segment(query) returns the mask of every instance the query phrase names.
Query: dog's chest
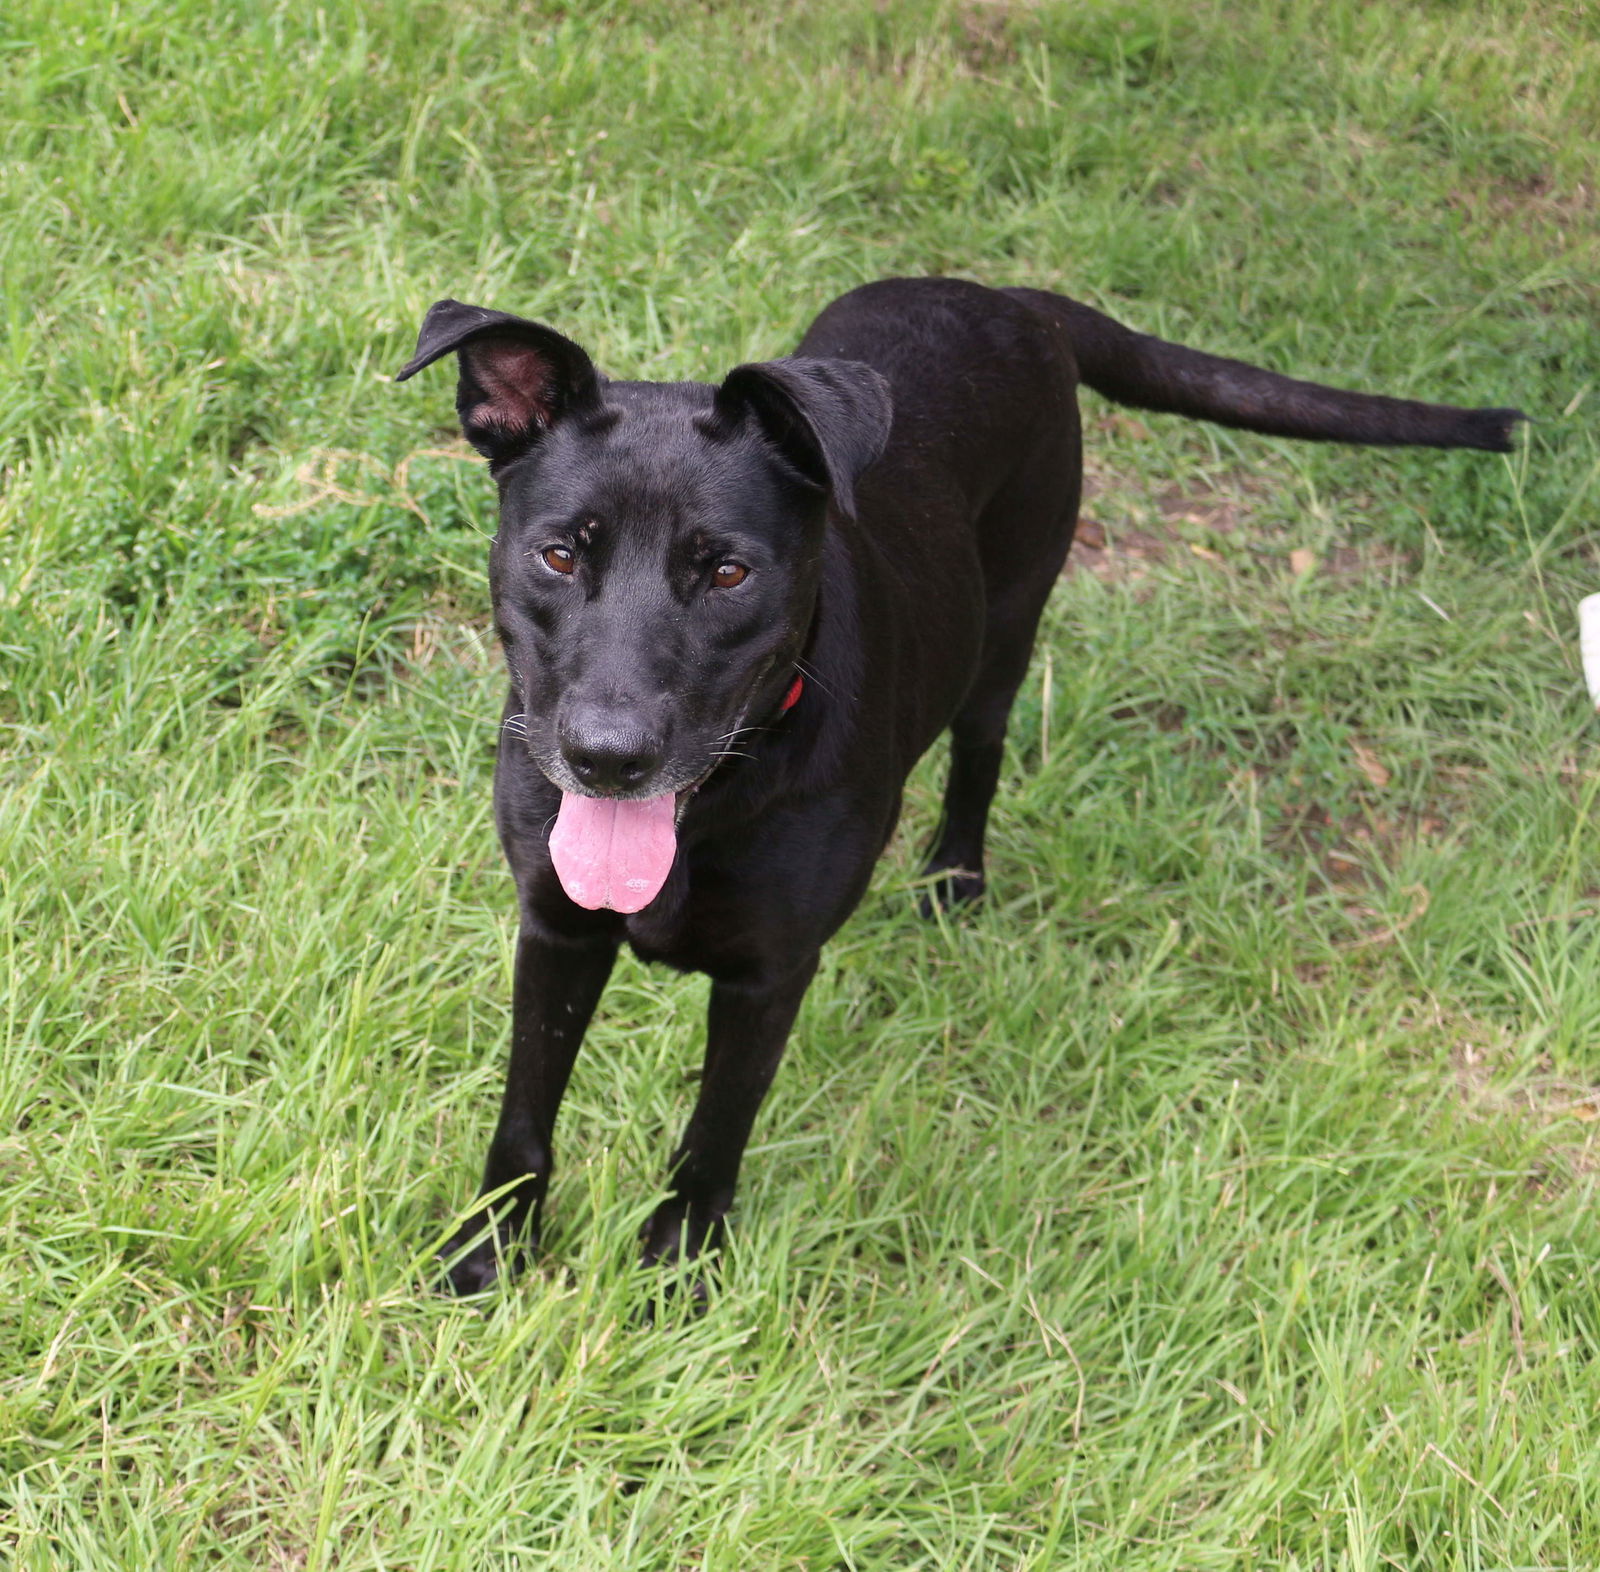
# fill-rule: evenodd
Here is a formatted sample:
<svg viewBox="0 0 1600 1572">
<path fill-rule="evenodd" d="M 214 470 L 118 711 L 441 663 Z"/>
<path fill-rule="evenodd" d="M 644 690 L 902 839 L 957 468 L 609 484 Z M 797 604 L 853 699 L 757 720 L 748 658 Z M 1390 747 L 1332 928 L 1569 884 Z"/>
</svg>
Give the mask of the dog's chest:
<svg viewBox="0 0 1600 1572">
<path fill-rule="evenodd" d="M 687 880 L 676 872 L 670 884 L 648 908 L 627 918 L 626 926 L 629 945 L 642 960 L 664 963 L 679 970 L 720 974 L 741 963 L 745 947 L 743 931 L 718 922 L 705 895 L 691 891 Z"/>
<path fill-rule="evenodd" d="M 727 979 L 782 961 L 793 919 L 805 909 L 836 905 L 841 893 L 825 878 L 826 899 L 808 878 L 797 878 L 780 850 L 775 866 L 765 858 L 709 856 L 703 851 L 680 859 L 659 896 L 647 908 L 624 919 L 628 944 L 641 959 Z M 772 825 L 770 839 L 783 842 L 781 824 Z"/>
</svg>

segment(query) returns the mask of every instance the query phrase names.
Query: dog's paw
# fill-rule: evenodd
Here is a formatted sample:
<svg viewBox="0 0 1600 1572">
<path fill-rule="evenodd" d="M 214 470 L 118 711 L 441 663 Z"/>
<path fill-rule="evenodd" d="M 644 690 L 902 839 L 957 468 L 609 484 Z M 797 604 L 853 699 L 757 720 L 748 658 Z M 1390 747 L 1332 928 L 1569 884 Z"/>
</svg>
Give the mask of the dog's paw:
<svg viewBox="0 0 1600 1572">
<path fill-rule="evenodd" d="M 949 865 L 930 865 L 924 872 L 932 881 L 919 901 L 919 913 L 926 919 L 933 919 L 941 911 L 948 912 L 976 904 L 985 894 L 986 880 L 982 871 L 975 872 L 965 867 Z"/>
<path fill-rule="evenodd" d="M 674 1197 L 660 1205 L 643 1232 L 641 1264 L 647 1270 L 672 1275 L 672 1291 L 684 1290 L 700 1305 L 710 1297 L 706 1277 L 726 1237 L 726 1204 L 709 1208 L 691 1206 L 681 1197 Z"/>
<path fill-rule="evenodd" d="M 698 1317 L 708 1309 L 711 1301 L 714 1255 L 683 1265 L 672 1265 L 660 1260 L 643 1260 L 645 1294 L 638 1304 L 635 1313 L 637 1324 L 644 1327 L 678 1324 Z"/>
<path fill-rule="evenodd" d="M 495 1228 L 484 1236 L 481 1222 L 461 1230 L 438 1254 L 441 1290 L 458 1297 L 466 1297 L 486 1291 L 502 1279 L 510 1281 L 526 1267 L 532 1248 L 527 1240 L 512 1237 L 505 1229 Z"/>
</svg>

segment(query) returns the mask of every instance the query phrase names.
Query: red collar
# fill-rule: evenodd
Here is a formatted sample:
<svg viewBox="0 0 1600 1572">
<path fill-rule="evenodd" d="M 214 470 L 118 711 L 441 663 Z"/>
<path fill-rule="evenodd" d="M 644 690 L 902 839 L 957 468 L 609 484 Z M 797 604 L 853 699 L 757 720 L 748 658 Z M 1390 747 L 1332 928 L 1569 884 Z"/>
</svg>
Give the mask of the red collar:
<svg viewBox="0 0 1600 1572">
<path fill-rule="evenodd" d="M 803 691 L 804 685 L 802 676 L 797 673 L 787 691 L 780 707 L 780 714 L 787 713 L 799 700 Z"/>
</svg>

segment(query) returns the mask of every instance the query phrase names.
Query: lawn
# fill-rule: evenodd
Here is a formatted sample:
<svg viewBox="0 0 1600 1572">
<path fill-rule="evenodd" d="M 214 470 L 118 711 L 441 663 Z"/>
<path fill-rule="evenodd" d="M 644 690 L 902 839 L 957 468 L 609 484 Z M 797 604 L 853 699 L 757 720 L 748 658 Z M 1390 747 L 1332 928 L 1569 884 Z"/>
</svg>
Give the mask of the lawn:
<svg viewBox="0 0 1600 1572">
<path fill-rule="evenodd" d="M 1585 4 L 1131 1 L 714 4 L 10 0 L 0 13 L 0 1518 L 0 1558 L 19 1568 L 1041 1569 L 1482 1572 L 1599 1567 L 1600 755 L 1576 660 L 1574 602 L 1600 584 L 1600 18 Z M 483 577 L 493 485 L 455 435 L 446 375 L 393 385 L 429 301 L 447 294 L 548 319 L 619 376 L 702 377 L 784 350 L 832 294 L 895 271 L 1059 287 L 1143 329 L 1343 386 L 1526 409 L 1534 421 L 1513 457 L 1305 447 L 1088 404 L 1088 518 L 1015 717 L 982 911 L 921 921 L 916 854 L 933 830 L 940 760 L 925 761 L 872 892 L 827 954 L 753 1144 L 719 1289 L 699 1316 L 636 1269 L 636 1240 L 693 1091 L 705 983 L 623 963 L 569 1094 L 543 1256 L 513 1287 L 462 1303 L 429 1288 L 429 1257 L 469 1202 L 499 1093 L 515 916 L 488 809 L 501 679 Z"/>
</svg>

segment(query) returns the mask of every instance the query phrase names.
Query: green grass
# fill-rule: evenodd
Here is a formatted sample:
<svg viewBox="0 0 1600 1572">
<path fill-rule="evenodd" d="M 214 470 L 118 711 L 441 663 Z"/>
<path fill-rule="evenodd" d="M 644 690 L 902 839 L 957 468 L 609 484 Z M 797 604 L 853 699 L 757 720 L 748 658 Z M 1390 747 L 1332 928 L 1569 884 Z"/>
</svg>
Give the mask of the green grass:
<svg viewBox="0 0 1600 1572">
<path fill-rule="evenodd" d="M 788 4 L 229 4 L 13 0 L 0 13 L 0 1514 L 0 1557 L 20 1568 L 1050 1568 L 1484 1572 L 1600 1566 L 1600 1276 L 1594 1267 L 1600 1014 L 1599 762 L 1574 657 L 1573 602 L 1599 585 L 1600 25 L 1567 4 Z M 784 349 L 832 293 L 895 270 L 1059 286 L 1149 330 L 1349 386 L 1527 409 L 1536 422 L 1515 458 L 1316 449 L 1091 407 L 1092 516 L 1112 549 L 1061 585 L 1017 720 L 995 825 L 989 906 L 962 922 L 919 922 L 915 870 L 939 784 L 930 759 L 870 897 L 828 953 L 753 1147 L 721 1288 L 699 1319 L 670 1302 L 649 1329 L 634 1242 L 693 1091 L 704 984 L 624 963 L 574 1079 L 542 1263 L 510 1290 L 460 1305 L 426 1291 L 427 1255 L 469 1200 L 499 1089 L 514 918 L 487 802 L 501 678 L 486 632 L 487 477 L 452 448 L 448 377 L 392 386 L 427 302 L 447 293 L 549 318 L 620 375 L 699 376 Z"/>
</svg>

